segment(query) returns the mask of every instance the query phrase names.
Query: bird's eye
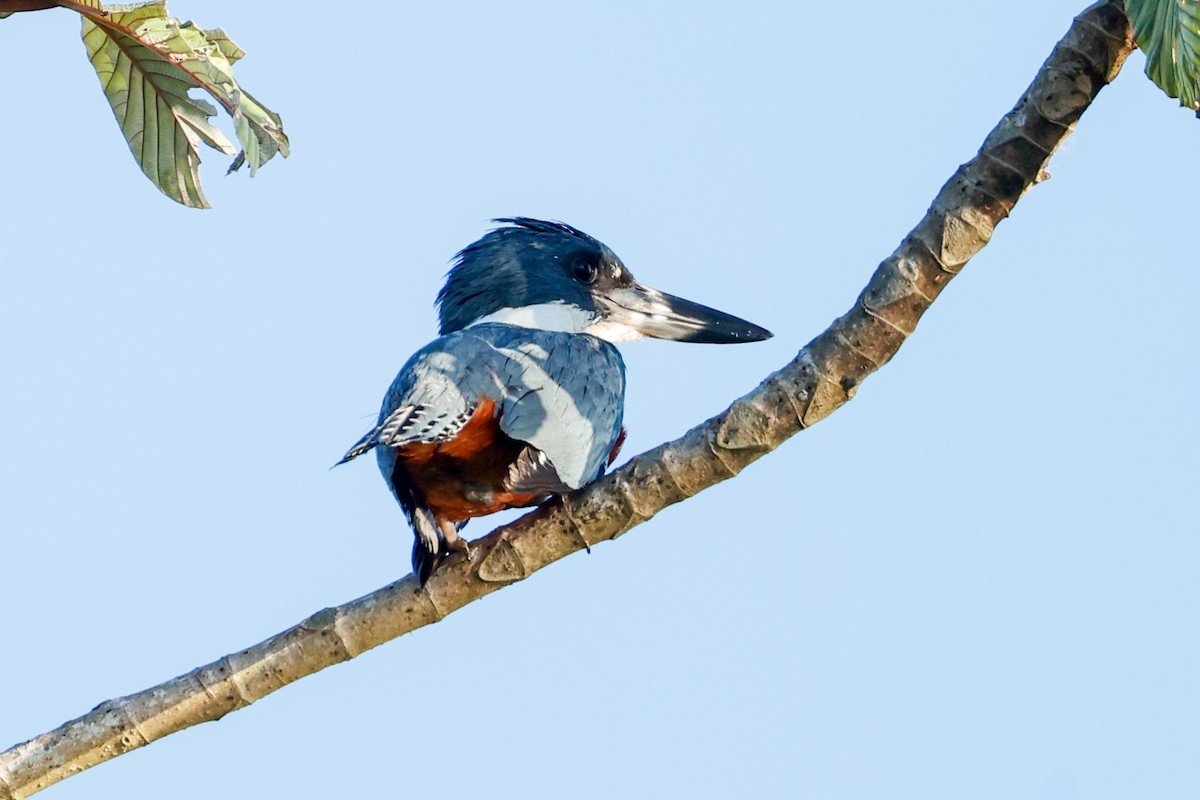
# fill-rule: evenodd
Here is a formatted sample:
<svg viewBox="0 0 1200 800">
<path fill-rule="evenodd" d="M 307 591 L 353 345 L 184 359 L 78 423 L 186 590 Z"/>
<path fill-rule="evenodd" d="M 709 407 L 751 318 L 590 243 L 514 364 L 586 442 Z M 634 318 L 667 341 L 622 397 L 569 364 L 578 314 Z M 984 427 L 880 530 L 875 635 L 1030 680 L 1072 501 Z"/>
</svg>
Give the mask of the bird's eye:
<svg viewBox="0 0 1200 800">
<path fill-rule="evenodd" d="M 597 266 L 592 262 L 584 258 L 580 258 L 574 262 L 572 269 L 574 277 L 581 282 L 589 284 L 593 283 L 597 277 Z"/>
</svg>

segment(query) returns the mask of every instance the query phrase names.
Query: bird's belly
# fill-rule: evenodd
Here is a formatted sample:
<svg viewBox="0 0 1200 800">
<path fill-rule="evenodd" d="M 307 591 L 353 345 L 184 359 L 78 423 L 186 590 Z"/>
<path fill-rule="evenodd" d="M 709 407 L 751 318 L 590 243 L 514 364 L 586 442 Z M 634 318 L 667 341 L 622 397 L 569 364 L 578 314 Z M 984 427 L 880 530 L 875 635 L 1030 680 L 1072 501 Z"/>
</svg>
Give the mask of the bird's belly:
<svg viewBox="0 0 1200 800">
<path fill-rule="evenodd" d="M 496 418 L 494 401 L 485 399 L 456 437 L 446 442 L 413 444 L 397 449 L 396 469 L 403 471 L 422 496 L 425 505 L 440 519 L 457 522 L 494 513 L 507 508 L 534 505 L 546 497 L 545 493 L 520 493 L 509 490 L 506 485 L 512 466 L 527 445 L 504 434 Z"/>
<path fill-rule="evenodd" d="M 426 504 L 437 518 L 457 523 L 475 517 L 488 515 L 509 508 L 531 506 L 541 502 L 547 495 L 516 493 L 481 484 L 455 483 L 439 483 L 424 489 Z"/>
</svg>

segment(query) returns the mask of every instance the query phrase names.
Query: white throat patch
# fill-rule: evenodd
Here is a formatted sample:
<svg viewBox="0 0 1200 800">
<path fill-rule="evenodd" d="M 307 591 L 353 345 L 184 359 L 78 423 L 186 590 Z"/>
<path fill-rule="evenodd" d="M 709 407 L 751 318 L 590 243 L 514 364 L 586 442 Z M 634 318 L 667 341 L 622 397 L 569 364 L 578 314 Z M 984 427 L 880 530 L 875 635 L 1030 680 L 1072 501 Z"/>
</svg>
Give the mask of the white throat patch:
<svg viewBox="0 0 1200 800">
<path fill-rule="evenodd" d="M 467 327 L 487 323 L 497 323 L 542 330 L 572 333 L 581 333 L 597 319 L 594 314 L 576 306 L 559 301 L 516 308 L 503 308 L 479 318 Z"/>
<path fill-rule="evenodd" d="M 496 323 L 541 330 L 570 333 L 586 333 L 613 343 L 621 343 L 646 338 L 644 334 L 629 326 L 609 320 L 602 320 L 596 314 L 567 303 L 557 301 L 518 308 L 503 308 L 479 318 L 466 327 L 487 323 Z"/>
<path fill-rule="evenodd" d="M 587 327 L 584 332 L 614 344 L 636 341 L 647 338 L 646 334 L 626 324 L 610 320 L 600 320 Z"/>
</svg>

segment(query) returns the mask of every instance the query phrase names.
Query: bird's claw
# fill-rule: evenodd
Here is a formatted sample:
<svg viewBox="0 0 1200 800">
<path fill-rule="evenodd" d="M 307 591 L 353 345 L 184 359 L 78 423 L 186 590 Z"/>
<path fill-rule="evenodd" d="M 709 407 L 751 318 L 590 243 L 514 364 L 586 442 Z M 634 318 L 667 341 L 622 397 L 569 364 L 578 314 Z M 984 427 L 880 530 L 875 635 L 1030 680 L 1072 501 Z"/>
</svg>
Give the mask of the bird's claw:
<svg viewBox="0 0 1200 800">
<path fill-rule="evenodd" d="M 442 562 L 444 566 L 451 566 L 465 561 L 470 562 L 472 555 L 470 543 L 463 539 L 459 539 L 454 542 L 446 542 L 446 548 L 445 555 Z"/>
</svg>

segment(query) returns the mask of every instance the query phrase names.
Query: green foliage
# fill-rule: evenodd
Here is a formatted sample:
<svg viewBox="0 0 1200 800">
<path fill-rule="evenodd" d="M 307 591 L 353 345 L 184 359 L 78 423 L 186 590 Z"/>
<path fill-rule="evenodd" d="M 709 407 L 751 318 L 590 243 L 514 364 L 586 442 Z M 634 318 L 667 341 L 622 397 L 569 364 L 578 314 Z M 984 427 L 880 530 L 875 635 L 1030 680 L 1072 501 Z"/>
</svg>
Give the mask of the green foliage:
<svg viewBox="0 0 1200 800">
<path fill-rule="evenodd" d="M 262 105 L 236 83 L 231 65 L 246 54 L 220 29 L 204 30 L 166 15 L 166 0 L 107 6 L 96 0 L 61 0 L 27 4 L 18 11 L 58 5 L 82 14 L 84 44 L 125 139 L 143 172 L 169 197 L 188 207 L 209 207 L 199 182 L 199 147 L 202 143 L 230 156 L 238 153 L 229 171 L 248 163 L 252 174 L 276 154 L 289 155 L 289 145 L 280 117 Z M 232 117 L 241 152 L 209 121 L 218 111 L 210 102 L 188 96 L 191 89 L 203 89 Z M 15 13 L 0 11 L 0 19 Z"/>
<path fill-rule="evenodd" d="M 1147 57 L 1146 74 L 1169 96 L 1178 98 L 1182 105 L 1200 113 L 1200 0 L 1126 0 L 1126 10 L 1133 25 L 1135 39 Z"/>
</svg>

